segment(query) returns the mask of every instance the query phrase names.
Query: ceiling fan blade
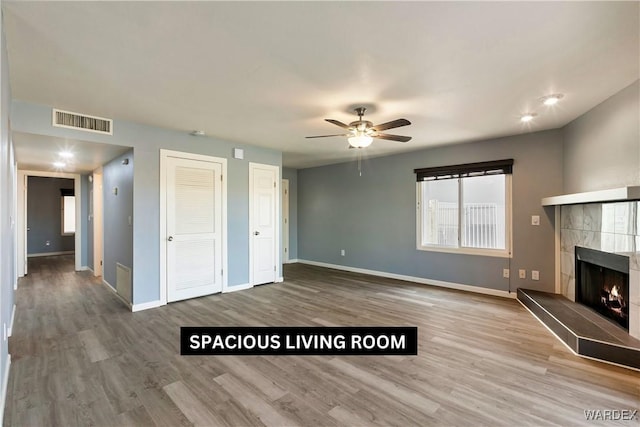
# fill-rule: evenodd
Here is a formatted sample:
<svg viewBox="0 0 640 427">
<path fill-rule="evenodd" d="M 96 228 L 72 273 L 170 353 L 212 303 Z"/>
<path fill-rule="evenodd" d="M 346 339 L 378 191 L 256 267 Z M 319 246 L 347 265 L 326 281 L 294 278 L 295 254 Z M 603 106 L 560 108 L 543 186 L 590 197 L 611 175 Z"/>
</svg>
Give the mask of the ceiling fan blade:
<svg viewBox="0 0 640 427">
<path fill-rule="evenodd" d="M 380 133 L 375 133 L 377 134 L 370 135 L 374 138 L 383 139 L 401 142 L 407 142 L 409 141 L 413 138 L 408 136 L 393 135 Z"/>
<path fill-rule="evenodd" d="M 326 135 L 312 136 L 308 136 L 304 138 L 319 138 L 328 137 L 345 136 L 351 136 L 351 134 L 333 134 L 331 135 Z"/>
<path fill-rule="evenodd" d="M 398 119 L 392 121 L 377 125 L 373 126 L 372 129 L 376 131 L 380 131 L 399 127 L 406 126 L 411 124 L 411 122 L 405 119 Z"/>
<path fill-rule="evenodd" d="M 331 119 L 325 119 L 325 121 L 326 121 L 333 124 L 343 128 L 346 129 L 350 129 L 350 126 L 341 122 L 337 120 Z"/>
</svg>

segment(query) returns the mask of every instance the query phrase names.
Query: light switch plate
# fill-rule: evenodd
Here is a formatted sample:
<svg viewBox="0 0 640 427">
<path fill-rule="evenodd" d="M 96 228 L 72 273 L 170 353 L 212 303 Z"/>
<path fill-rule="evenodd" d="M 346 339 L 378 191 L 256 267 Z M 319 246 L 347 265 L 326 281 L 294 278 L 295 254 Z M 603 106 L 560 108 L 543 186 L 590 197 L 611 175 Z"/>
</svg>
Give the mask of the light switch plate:
<svg viewBox="0 0 640 427">
<path fill-rule="evenodd" d="M 531 220 L 531 225 L 538 226 L 540 225 L 540 216 L 538 215 L 532 215 Z"/>
<path fill-rule="evenodd" d="M 236 159 L 243 159 L 244 157 L 244 150 L 240 148 L 234 148 L 233 151 L 233 157 Z"/>
</svg>

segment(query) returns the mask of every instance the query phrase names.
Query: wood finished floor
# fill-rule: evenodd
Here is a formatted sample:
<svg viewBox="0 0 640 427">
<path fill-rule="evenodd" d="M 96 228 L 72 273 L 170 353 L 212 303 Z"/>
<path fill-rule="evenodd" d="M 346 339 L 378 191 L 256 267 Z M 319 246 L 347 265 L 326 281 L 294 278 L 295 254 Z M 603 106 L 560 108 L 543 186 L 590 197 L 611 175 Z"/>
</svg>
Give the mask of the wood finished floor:
<svg viewBox="0 0 640 427">
<path fill-rule="evenodd" d="M 307 426 L 395 426 L 606 425 L 585 420 L 584 409 L 640 409 L 640 373 L 573 356 L 516 301 L 442 289 L 393 280 L 302 265 L 285 265 L 285 282 L 244 291 L 195 299 L 131 314 L 114 294 L 87 272 L 73 273 L 73 258 L 67 257 L 30 259 L 29 276 L 19 281 L 15 326 L 9 343 L 12 360 L 3 424 L 19 426 L 131 425 L 268 426 L 302 425 Z M 179 352 L 179 326 L 262 326 L 407 325 L 419 327 L 419 355 L 403 357 L 180 357 Z M 616 425 L 639 425 L 637 420 Z"/>
</svg>

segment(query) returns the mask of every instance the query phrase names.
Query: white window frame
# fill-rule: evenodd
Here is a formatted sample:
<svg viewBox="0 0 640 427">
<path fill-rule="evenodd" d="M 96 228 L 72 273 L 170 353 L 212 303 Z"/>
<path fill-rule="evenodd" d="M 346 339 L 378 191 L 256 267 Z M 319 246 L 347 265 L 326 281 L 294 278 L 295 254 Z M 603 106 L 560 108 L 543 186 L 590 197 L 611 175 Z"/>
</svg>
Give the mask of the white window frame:
<svg viewBox="0 0 640 427">
<path fill-rule="evenodd" d="M 74 199 L 74 215 L 76 214 L 75 204 L 78 202 L 75 196 L 76 195 L 72 196 L 61 196 L 61 236 L 71 236 L 75 235 L 75 230 L 72 232 L 66 232 L 65 229 L 65 197 L 73 197 Z M 76 221 L 74 216 L 74 225 L 76 224 Z"/>
<path fill-rule="evenodd" d="M 505 176 L 505 241 L 505 249 L 491 249 L 485 248 L 457 247 L 434 245 L 426 245 L 422 243 L 422 220 L 423 216 L 422 209 L 423 204 L 421 186 L 422 181 L 416 182 L 416 250 L 435 252 L 463 254 L 485 256 L 507 258 L 512 258 L 512 174 L 504 174 Z M 460 236 L 462 220 L 459 217 L 458 238 L 458 244 L 460 244 Z M 459 195 L 458 204 L 462 203 L 461 186 L 459 182 L 458 187 Z M 459 215 L 462 215 L 463 210 L 459 209 Z"/>
</svg>

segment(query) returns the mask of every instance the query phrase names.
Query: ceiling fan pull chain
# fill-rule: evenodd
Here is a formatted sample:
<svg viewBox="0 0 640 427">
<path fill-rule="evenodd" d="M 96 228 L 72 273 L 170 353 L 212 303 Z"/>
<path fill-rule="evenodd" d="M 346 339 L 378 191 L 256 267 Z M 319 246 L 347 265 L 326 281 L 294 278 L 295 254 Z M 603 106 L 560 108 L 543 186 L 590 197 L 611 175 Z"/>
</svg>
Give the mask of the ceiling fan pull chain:
<svg viewBox="0 0 640 427">
<path fill-rule="evenodd" d="M 358 153 L 358 169 L 360 178 L 362 176 L 361 165 L 361 155 L 362 154 Z"/>
</svg>

